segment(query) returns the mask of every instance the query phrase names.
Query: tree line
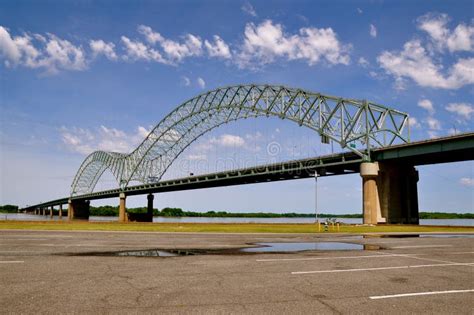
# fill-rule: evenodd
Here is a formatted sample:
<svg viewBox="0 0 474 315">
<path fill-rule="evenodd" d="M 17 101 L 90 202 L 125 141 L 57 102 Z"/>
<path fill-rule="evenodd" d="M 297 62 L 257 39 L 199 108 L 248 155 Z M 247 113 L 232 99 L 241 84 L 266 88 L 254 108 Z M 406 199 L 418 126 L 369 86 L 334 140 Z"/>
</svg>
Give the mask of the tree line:
<svg viewBox="0 0 474 315">
<path fill-rule="evenodd" d="M 187 211 L 180 208 L 175 208 L 167 207 L 160 210 L 153 208 L 153 216 L 172 217 L 216 217 L 261 218 L 315 218 L 315 213 L 298 213 L 292 212 L 282 213 L 260 212 L 235 213 L 223 211 L 209 211 L 205 212 Z M 458 213 L 436 212 L 419 212 L 420 219 L 474 219 L 474 213 Z M 90 207 L 90 216 L 118 216 L 119 206 L 108 206 Z M 321 213 L 317 215 L 320 218 L 361 218 L 363 217 L 362 213 L 352 214 L 335 214 Z M 18 212 L 18 206 L 14 205 L 0 205 L 0 212 L 5 213 L 14 213 Z M 127 208 L 128 213 L 147 213 L 147 207 L 138 207 L 136 208 Z"/>
</svg>

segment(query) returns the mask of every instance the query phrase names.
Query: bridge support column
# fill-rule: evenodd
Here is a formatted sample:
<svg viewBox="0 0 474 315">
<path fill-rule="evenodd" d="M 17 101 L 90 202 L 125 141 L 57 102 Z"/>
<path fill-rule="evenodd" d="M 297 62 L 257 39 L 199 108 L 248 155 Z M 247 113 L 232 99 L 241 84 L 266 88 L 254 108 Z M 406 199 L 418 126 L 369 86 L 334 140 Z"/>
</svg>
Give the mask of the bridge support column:
<svg viewBox="0 0 474 315">
<path fill-rule="evenodd" d="M 419 224 L 419 212 L 418 203 L 417 184 L 419 179 L 418 172 L 414 166 L 395 163 L 386 163 L 380 163 L 379 181 L 380 185 L 379 198 L 380 196 L 382 216 L 386 218 L 386 223 L 397 224 Z"/>
<path fill-rule="evenodd" d="M 362 178 L 363 190 L 363 224 L 377 224 L 380 213 L 380 204 L 378 195 L 377 182 L 378 172 L 379 170 L 378 163 L 362 163 L 360 169 L 360 174 Z"/>
<path fill-rule="evenodd" d="M 408 165 L 392 162 L 384 162 L 376 163 L 361 163 L 360 174 L 363 180 L 363 224 L 376 224 L 380 223 L 399 224 L 419 224 L 418 196 L 417 193 L 418 171 L 412 165 Z"/>
<path fill-rule="evenodd" d="M 147 195 L 147 213 L 151 218 L 152 220 L 153 216 L 153 205 L 154 195 L 150 193 L 150 194 Z M 152 222 L 152 221 L 153 220 L 149 221 Z"/>
<path fill-rule="evenodd" d="M 63 205 L 61 203 L 59 206 L 59 219 L 63 219 L 62 218 Z"/>
<path fill-rule="evenodd" d="M 53 218 L 53 214 L 54 208 L 53 206 L 50 206 L 50 218 Z"/>
<path fill-rule="evenodd" d="M 119 198 L 120 198 L 119 207 L 119 222 L 127 222 L 128 220 L 127 214 L 126 211 L 126 197 L 125 193 L 120 193 Z"/>
<path fill-rule="evenodd" d="M 42 214 L 43 216 L 46 215 L 46 211 L 44 206 L 42 209 Z"/>
<path fill-rule="evenodd" d="M 74 220 L 78 219 L 87 220 L 89 219 L 90 211 L 90 201 L 82 200 L 73 200 L 69 199 L 68 204 L 68 219 L 70 220 Z"/>
</svg>

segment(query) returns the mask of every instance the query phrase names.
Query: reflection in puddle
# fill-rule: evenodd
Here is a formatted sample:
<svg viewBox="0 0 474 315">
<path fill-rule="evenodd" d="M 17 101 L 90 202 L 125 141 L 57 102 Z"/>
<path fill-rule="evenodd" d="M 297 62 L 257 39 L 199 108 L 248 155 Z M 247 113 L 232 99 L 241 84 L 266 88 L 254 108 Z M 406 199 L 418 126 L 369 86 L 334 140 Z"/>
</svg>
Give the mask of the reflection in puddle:
<svg viewBox="0 0 474 315">
<path fill-rule="evenodd" d="M 400 234 L 388 235 L 378 234 L 375 234 L 371 235 L 364 235 L 364 238 L 402 238 L 417 238 L 420 236 L 417 234 Z"/>
<path fill-rule="evenodd" d="M 307 251 L 311 250 L 326 251 L 349 250 L 373 250 L 380 249 L 380 247 L 376 245 L 366 245 L 349 243 L 335 242 L 318 242 L 314 243 L 256 243 L 261 247 L 245 248 L 240 250 L 243 252 L 288 252 Z"/>
<path fill-rule="evenodd" d="M 172 257 L 179 256 L 179 254 L 170 252 L 171 251 L 157 250 L 143 250 L 141 251 L 134 251 L 118 252 L 114 254 L 117 256 L 124 256 L 143 257 Z"/>
</svg>

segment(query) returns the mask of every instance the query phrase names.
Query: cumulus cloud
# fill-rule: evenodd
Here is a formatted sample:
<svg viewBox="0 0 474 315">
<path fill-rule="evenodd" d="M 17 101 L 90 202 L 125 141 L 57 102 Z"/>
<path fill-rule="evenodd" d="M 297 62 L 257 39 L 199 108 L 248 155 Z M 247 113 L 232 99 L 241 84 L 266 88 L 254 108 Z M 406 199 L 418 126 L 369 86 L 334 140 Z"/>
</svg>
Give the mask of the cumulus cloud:
<svg viewBox="0 0 474 315">
<path fill-rule="evenodd" d="M 245 145 L 245 141 L 242 137 L 235 135 L 227 134 L 223 134 L 222 136 L 216 137 L 211 138 L 210 141 L 211 144 L 215 144 L 226 147 L 242 147 Z"/>
<path fill-rule="evenodd" d="M 411 128 L 413 128 L 417 129 L 421 128 L 421 125 L 418 120 L 414 117 L 409 117 L 409 124 Z"/>
<path fill-rule="evenodd" d="M 431 131 L 437 131 L 441 130 L 441 125 L 440 121 L 433 117 L 430 116 L 425 119 L 425 122 L 430 130 Z"/>
<path fill-rule="evenodd" d="M 472 178 L 466 177 L 464 177 L 460 179 L 460 184 L 465 186 L 472 187 L 474 186 L 474 179 Z"/>
<path fill-rule="evenodd" d="M 330 64 L 349 64 L 350 59 L 348 53 L 350 46 L 346 45 L 340 43 L 335 32 L 330 28 L 322 28 L 320 29 L 311 27 L 301 28 L 298 34 L 289 35 L 285 33 L 281 24 L 274 24 L 272 20 L 267 20 L 258 25 L 251 23 L 246 25 L 244 33 L 244 42 L 239 53 L 237 62 L 240 68 L 253 67 L 274 62 L 279 58 L 285 58 L 288 60 L 304 60 L 310 65 L 315 65 L 323 59 Z"/>
<path fill-rule="evenodd" d="M 400 52 L 393 52 L 385 51 L 378 56 L 377 60 L 381 67 L 389 74 L 393 75 L 397 81 L 403 83 L 405 78 L 409 78 L 416 82 L 419 86 L 446 89 L 457 89 L 463 86 L 474 83 L 474 58 L 458 59 L 456 63 L 449 68 L 446 74 L 442 73 L 443 64 L 436 64 L 419 40 L 413 40 L 404 44 L 404 49 Z"/>
<path fill-rule="evenodd" d="M 0 26 L 0 56 L 2 56 L 7 67 L 23 66 L 29 68 L 38 69 L 43 69 L 48 73 L 56 73 L 61 70 L 83 70 L 87 68 L 87 63 L 85 58 L 85 54 L 81 46 L 75 46 L 70 42 L 60 38 L 53 34 L 48 33 L 46 38 L 39 34 L 35 34 L 31 35 L 26 33 L 21 36 L 12 37 L 9 32 L 5 27 Z"/>
<path fill-rule="evenodd" d="M 207 40 L 204 41 L 204 44 L 210 57 L 215 57 L 227 59 L 231 58 L 231 53 L 229 47 L 219 36 L 215 35 L 214 36 L 214 43 L 212 43 Z"/>
<path fill-rule="evenodd" d="M 376 25 L 370 24 L 370 28 L 369 30 L 370 36 L 374 38 L 377 37 L 377 30 L 375 26 Z"/>
<path fill-rule="evenodd" d="M 454 30 L 450 30 L 447 25 L 449 23 L 450 19 L 447 14 L 441 14 L 429 13 L 417 19 L 419 29 L 427 33 L 437 49 L 441 50 L 447 48 L 450 52 L 463 51 L 472 51 L 474 44 L 474 25 L 458 24 Z"/>
<path fill-rule="evenodd" d="M 368 61 L 363 57 L 360 57 L 358 60 L 358 64 L 364 68 L 368 67 L 370 65 Z"/>
<path fill-rule="evenodd" d="M 191 154 L 187 156 L 188 161 L 189 160 L 196 161 L 203 160 L 207 160 L 207 155 L 203 154 Z"/>
<path fill-rule="evenodd" d="M 203 89 L 204 88 L 206 87 L 206 83 L 203 78 L 199 77 L 197 79 L 197 83 L 199 87 Z"/>
<path fill-rule="evenodd" d="M 257 17 L 257 14 L 254 8 L 249 2 L 245 2 L 242 6 L 241 9 L 243 12 L 253 17 Z"/>
<path fill-rule="evenodd" d="M 93 58 L 99 55 L 104 55 L 107 59 L 112 60 L 117 60 L 117 56 L 114 50 L 115 45 L 111 42 L 107 43 L 102 40 L 91 40 L 89 43 L 91 49 L 93 54 Z"/>
<path fill-rule="evenodd" d="M 470 119 L 472 113 L 473 115 L 474 111 L 474 107 L 471 104 L 467 103 L 449 103 L 445 108 L 446 110 L 459 116 L 462 118 L 466 119 Z"/>
<path fill-rule="evenodd" d="M 153 61 L 165 64 L 168 64 L 168 61 L 164 59 L 160 53 L 156 50 L 147 46 L 142 42 L 130 40 L 128 37 L 122 36 L 121 39 L 125 47 L 126 54 L 123 58 L 130 61 L 142 60 L 149 61 Z"/>
<path fill-rule="evenodd" d="M 426 110 L 431 114 L 433 114 L 435 111 L 433 105 L 431 101 L 427 99 L 423 99 L 418 102 L 418 106 Z"/>
<path fill-rule="evenodd" d="M 148 135 L 149 131 L 144 127 L 138 126 L 135 133 L 127 133 L 121 130 L 114 128 L 109 128 L 105 126 L 100 126 L 100 127 L 92 131 L 88 129 L 78 128 L 75 127 L 71 128 L 62 127 L 60 130 L 62 142 L 68 150 L 84 155 L 87 155 L 95 151 L 99 150 L 124 153 L 131 152 Z"/>
<path fill-rule="evenodd" d="M 138 32 L 145 36 L 145 38 L 151 45 L 159 44 L 167 56 L 169 58 L 177 62 L 182 60 L 187 57 L 196 56 L 200 56 L 202 53 L 202 47 L 203 43 L 199 36 L 196 36 L 192 34 L 186 34 L 184 37 L 184 41 L 180 42 L 167 39 L 157 32 L 153 31 L 151 27 L 143 25 L 139 25 L 138 28 Z"/>
<path fill-rule="evenodd" d="M 191 82 L 189 78 L 185 76 L 183 76 L 182 79 L 182 84 L 185 86 L 190 86 Z"/>
</svg>

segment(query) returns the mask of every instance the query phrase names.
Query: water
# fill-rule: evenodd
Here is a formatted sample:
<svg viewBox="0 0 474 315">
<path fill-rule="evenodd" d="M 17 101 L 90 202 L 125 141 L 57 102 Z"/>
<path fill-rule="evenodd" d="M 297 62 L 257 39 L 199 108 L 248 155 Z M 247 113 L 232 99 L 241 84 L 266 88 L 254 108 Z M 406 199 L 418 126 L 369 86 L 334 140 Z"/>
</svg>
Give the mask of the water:
<svg viewBox="0 0 474 315">
<path fill-rule="evenodd" d="M 364 245 L 359 244 L 336 242 L 319 242 L 315 243 L 256 243 L 259 247 L 245 248 L 240 250 L 243 252 L 292 252 L 314 250 L 330 251 L 341 250 L 364 250 Z"/>
<path fill-rule="evenodd" d="M 315 222 L 314 218 L 235 218 L 229 217 L 225 218 L 213 217 L 154 217 L 152 222 L 159 223 L 290 223 L 306 223 L 310 224 Z M 420 225 L 435 225 L 458 226 L 474 226 L 474 219 L 420 219 Z M 15 213 L 11 213 L 7 214 L 0 214 L 0 220 L 34 221 L 57 221 L 60 219 L 56 216 L 51 220 L 48 214 L 44 216 L 38 215 Z M 104 222 L 117 221 L 118 217 L 99 217 L 91 216 L 89 220 L 93 222 Z M 362 224 L 362 218 L 337 218 L 337 221 L 348 224 Z M 67 222 L 67 216 L 63 216 L 62 220 Z"/>
</svg>

